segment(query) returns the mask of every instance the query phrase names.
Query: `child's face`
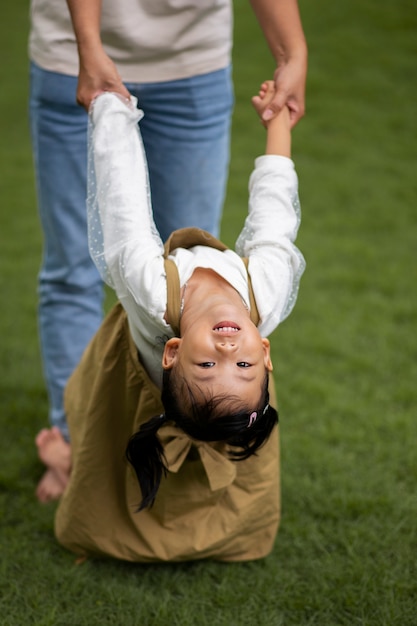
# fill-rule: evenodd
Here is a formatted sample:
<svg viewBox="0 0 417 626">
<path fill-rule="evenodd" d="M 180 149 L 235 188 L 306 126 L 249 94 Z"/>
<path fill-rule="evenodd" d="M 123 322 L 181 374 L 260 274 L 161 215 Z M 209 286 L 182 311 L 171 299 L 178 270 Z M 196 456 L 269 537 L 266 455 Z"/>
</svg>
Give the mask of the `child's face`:
<svg viewBox="0 0 417 626">
<path fill-rule="evenodd" d="M 265 370 L 272 370 L 269 341 L 261 337 L 256 327 L 247 315 L 235 310 L 215 309 L 194 321 L 187 329 L 182 338 L 172 338 L 166 343 L 163 359 L 163 368 L 168 369 L 179 364 L 188 385 L 196 387 L 215 396 L 227 394 L 237 396 L 250 407 L 257 402 L 265 377 Z"/>
</svg>

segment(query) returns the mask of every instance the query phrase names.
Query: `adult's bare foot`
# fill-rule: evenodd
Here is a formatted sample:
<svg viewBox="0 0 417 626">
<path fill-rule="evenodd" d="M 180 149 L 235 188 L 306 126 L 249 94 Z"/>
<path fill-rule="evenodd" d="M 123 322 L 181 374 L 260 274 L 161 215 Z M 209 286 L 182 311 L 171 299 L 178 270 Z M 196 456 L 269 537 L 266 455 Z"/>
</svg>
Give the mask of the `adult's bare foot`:
<svg viewBox="0 0 417 626">
<path fill-rule="evenodd" d="M 60 430 L 56 427 L 48 429 L 42 429 L 38 434 L 35 440 L 40 460 L 46 465 L 47 469 L 39 483 L 36 490 L 36 495 L 40 502 L 47 502 L 53 500 L 57 500 L 64 492 L 69 479 L 71 468 L 71 446 L 63 437 Z"/>
<path fill-rule="evenodd" d="M 51 501 L 58 500 L 64 492 L 66 486 L 59 479 L 56 473 L 51 469 L 47 469 L 43 475 L 37 486 L 36 491 L 36 495 L 39 501 L 43 503 Z"/>
</svg>

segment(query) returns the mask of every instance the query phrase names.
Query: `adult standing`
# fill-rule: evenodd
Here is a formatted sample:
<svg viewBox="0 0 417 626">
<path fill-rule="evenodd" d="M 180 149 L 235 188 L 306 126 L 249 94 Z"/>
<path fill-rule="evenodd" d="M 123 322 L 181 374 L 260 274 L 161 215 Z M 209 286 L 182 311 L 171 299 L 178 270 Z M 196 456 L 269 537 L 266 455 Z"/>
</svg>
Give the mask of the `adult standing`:
<svg viewBox="0 0 417 626">
<path fill-rule="evenodd" d="M 197 226 L 218 235 L 228 171 L 230 126 L 233 103 L 233 91 L 231 75 L 232 17 L 232 0 L 185 0 L 178 2 L 167 0 L 82 0 L 66 0 L 32 0 L 29 51 L 31 61 L 30 116 L 39 210 L 44 237 L 44 253 L 39 278 L 39 322 L 42 356 L 50 403 L 50 422 L 54 428 L 41 431 L 36 439 L 41 460 L 46 448 L 54 447 L 57 455 L 68 453 L 66 420 L 63 405 L 63 390 L 85 347 L 101 323 L 103 291 L 101 279 L 89 255 L 85 212 L 87 157 L 87 109 L 92 99 L 103 90 L 136 95 L 145 114 L 141 127 L 147 157 L 155 223 L 164 240 L 172 230 L 185 226 Z M 276 96 L 264 116 L 271 117 L 286 103 L 290 109 L 293 126 L 304 113 L 304 94 L 307 63 L 307 51 L 296 0 L 252 0 L 252 6 L 277 64 L 274 77 L 277 89 Z M 48 467 L 37 488 L 38 499 L 45 501 L 59 497 L 65 487 L 59 475 Z"/>
</svg>

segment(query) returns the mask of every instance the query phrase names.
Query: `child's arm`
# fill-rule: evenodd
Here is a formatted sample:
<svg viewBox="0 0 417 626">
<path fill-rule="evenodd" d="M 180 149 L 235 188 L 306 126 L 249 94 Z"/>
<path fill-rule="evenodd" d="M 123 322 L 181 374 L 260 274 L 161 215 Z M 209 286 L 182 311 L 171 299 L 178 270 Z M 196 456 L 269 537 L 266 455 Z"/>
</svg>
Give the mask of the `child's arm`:
<svg viewBox="0 0 417 626">
<path fill-rule="evenodd" d="M 298 199 L 298 181 L 293 162 L 290 157 L 291 140 L 288 110 L 285 106 L 278 115 L 269 121 L 262 121 L 267 130 L 266 154 L 257 158 L 249 183 L 249 212 L 243 229 L 236 243 L 236 251 L 240 256 L 249 258 L 249 271 L 261 321 L 258 327 L 263 336 L 268 336 L 291 311 L 296 299 L 299 281 L 304 269 L 305 263 L 302 254 L 294 244 L 300 221 L 300 209 Z M 261 87 L 260 93 L 251 100 L 260 117 L 274 93 L 273 83 L 265 82 Z"/>
<path fill-rule="evenodd" d="M 277 155 L 291 157 L 291 148 L 290 115 L 287 106 L 284 106 L 278 115 L 269 121 L 261 120 L 267 131 L 265 154 L 270 155 Z M 252 103 L 255 109 L 261 118 L 262 114 L 273 98 L 275 93 L 275 87 L 273 81 L 265 81 L 261 86 L 260 90 L 258 95 L 252 98 Z"/>
<path fill-rule="evenodd" d="M 90 110 L 88 196 L 87 200 L 90 253 L 104 280 L 115 289 L 119 299 L 132 295 L 136 300 L 141 301 L 140 294 L 147 293 L 155 269 L 158 275 L 162 273 L 163 259 L 163 246 L 153 220 L 146 159 L 137 122 L 141 117 L 141 113 L 135 106 L 135 102 L 124 100 L 118 95 L 105 92 L 94 101 Z"/>
</svg>

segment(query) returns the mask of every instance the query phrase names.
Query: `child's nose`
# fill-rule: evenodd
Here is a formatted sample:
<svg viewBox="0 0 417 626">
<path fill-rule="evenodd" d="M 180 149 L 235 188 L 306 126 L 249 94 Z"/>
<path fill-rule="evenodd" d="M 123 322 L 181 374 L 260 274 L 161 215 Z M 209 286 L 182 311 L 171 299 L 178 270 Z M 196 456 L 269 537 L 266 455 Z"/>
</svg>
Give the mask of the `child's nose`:
<svg viewBox="0 0 417 626">
<path fill-rule="evenodd" d="M 216 348 L 221 352 L 232 352 L 236 351 L 237 347 L 235 340 L 231 339 L 232 340 L 223 339 L 222 340 L 217 342 L 216 344 Z"/>
</svg>

